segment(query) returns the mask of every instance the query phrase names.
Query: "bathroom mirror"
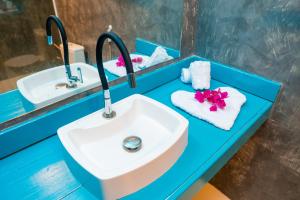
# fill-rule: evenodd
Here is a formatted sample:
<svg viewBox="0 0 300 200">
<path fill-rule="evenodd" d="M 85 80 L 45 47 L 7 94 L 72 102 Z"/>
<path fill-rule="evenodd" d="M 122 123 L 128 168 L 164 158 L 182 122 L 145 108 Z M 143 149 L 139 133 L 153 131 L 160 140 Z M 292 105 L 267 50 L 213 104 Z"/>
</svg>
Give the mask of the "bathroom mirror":
<svg viewBox="0 0 300 200">
<path fill-rule="evenodd" d="M 145 0 L 91 0 L 87 1 L 49 0 L 44 1 L 32 0 L 0 0 L 0 49 L 0 130 L 15 124 L 32 117 L 63 105 L 72 101 L 72 97 L 77 96 L 74 100 L 95 92 L 95 88 L 101 84 L 96 68 L 95 55 L 95 50 L 97 39 L 102 32 L 113 31 L 121 37 L 127 47 L 132 59 L 135 71 L 142 71 L 153 66 L 169 61 L 180 56 L 181 31 L 183 16 L 183 0 L 169 0 L 165 1 L 155 0 L 151 1 Z M 70 67 L 72 74 L 82 79 L 73 86 L 68 89 L 66 71 L 63 57 L 64 53 L 57 27 L 52 22 L 53 45 L 48 47 L 45 26 L 46 20 L 49 15 L 55 15 L 60 18 L 66 31 L 68 40 Z M 125 75 L 125 67 L 119 52 L 112 42 L 106 41 L 103 56 L 105 60 L 105 70 L 109 82 L 116 80 Z M 78 94 L 85 94 L 78 97 Z M 85 92 L 91 90 L 94 92 Z M 69 100 L 64 102 L 65 98 Z"/>
</svg>

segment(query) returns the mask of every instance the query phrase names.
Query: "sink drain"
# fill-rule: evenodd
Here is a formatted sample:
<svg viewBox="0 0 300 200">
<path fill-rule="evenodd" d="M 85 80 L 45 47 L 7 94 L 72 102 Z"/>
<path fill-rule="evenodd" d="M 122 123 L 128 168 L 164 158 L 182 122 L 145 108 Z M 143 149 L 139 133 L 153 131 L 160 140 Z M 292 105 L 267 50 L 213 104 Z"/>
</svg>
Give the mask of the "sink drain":
<svg viewBox="0 0 300 200">
<path fill-rule="evenodd" d="M 58 83 L 55 85 L 55 89 L 66 88 L 67 87 L 67 83 L 65 83 L 61 82 L 63 83 Z"/>
<path fill-rule="evenodd" d="M 130 137 L 126 137 L 123 141 L 123 147 L 126 151 L 131 152 L 136 152 L 141 149 L 142 145 L 142 141 L 141 138 L 140 138 L 136 136 L 128 136 Z"/>
<path fill-rule="evenodd" d="M 61 83 L 57 83 L 55 86 L 55 89 L 66 88 L 70 89 L 73 88 L 77 88 L 77 84 L 75 84 L 75 83 L 70 85 L 70 84 L 62 82 Z"/>
</svg>

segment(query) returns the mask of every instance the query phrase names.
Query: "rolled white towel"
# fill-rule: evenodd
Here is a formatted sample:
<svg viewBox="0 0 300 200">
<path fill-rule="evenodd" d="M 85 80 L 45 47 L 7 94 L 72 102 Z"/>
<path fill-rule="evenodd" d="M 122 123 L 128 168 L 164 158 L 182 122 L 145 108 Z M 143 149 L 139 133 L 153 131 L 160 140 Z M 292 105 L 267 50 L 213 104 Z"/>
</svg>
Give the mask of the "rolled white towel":
<svg viewBox="0 0 300 200">
<path fill-rule="evenodd" d="M 221 91 L 225 91 L 228 92 L 228 98 L 225 99 L 226 105 L 225 109 L 219 109 L 214 112 L 210 111 L 211 104 L 205 100 L 203 103 L 199 103 L 194 97 L 196 93 L 180 90 L 172 93 L 171 98 L 172 103 L 176 106 L 189 113 L 194 116 L 206 121 L 222 129 L 226 130 L 230 130 L 234 123 L 240 111 L 241 107 L 246 101 L 246 97 L 236 89 L 229 87 L 220 87 Z M 218 90 L 219 88 L 215 89 Z"/>
<path fill-rule="evenodd" d="M 145 67 L 149 67 L 166 61 L 173 59 L 173 57 L 168 55 L 167 50 L 160 46 L 158 46 L 154 51 L 150 57 L 147 61 L 148 62 L 143 63 Z"/>
<path fill-rule="evenodd" d="M 191 83 L 191 74 L 189 68 L 182 68 L 181 75 L 181 81 L 185 83 Z"/>
<path fill-rule="evenodd" d="M 202 89 L 209 89 L 210 87 L 210 81 L 211 77 L 210 72 L 210 62 L 204 61 L 196 61 L 192 63 L 191 63 L 190 67 L 189 67 L 191 75 L 192 86 L 195 90 Z"/>
<path fill-rule="evenodd" d="M 181 78 L 182 82 L 187 83 L 192 83 L 192 87 L 196 90 L 209 89 L 210 87 L 211 74 L 210 76 L 211 69 L 210 62 L 206 61 L 195 61 L 190 64 L 189 68 L 184 68 L 182 69 Z"/>
</svg>

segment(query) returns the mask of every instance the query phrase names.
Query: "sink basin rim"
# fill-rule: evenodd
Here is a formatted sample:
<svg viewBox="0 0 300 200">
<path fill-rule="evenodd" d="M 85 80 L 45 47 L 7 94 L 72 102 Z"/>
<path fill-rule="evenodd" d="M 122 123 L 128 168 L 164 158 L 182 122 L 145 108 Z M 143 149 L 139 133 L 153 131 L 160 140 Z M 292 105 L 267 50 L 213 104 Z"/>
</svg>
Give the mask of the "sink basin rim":
<svg viewBox="0 0 300 200">
<path fill-rule="evenodd" d="M 74 128 L 71 127 L 82 119 L 88 117 L 98 116 L 102 116 L 103 109 L 97 111 L 88 115 L 69 124 L 58 129 L 57 133 L 63 145 L 67 151 L 75 161 L 91 174 L 98 178 L 102 180 L 110 180 L 131 172 L 142 168 L 150 163 L 156 159 L 160 158 L 162 156 L 169 150 L 177 144 L 181 137 L 185 137 L 185 133 L 187 136 L 188 120 L 175 111 L 163 104 L 157 101 L 145 96 L 138 94 L 134 94 L 113 104 L 113 108 L 115 109 L 117 113 L 120 113 L 118 109 L 118 105 L 121 105 L 129 101 L 139 98 L 147 101 L 154 104 L 156 106 L 163 107 L 164 110 L 173 116 L 180 121 L 180 125 L 175 133 L 164 143 L 163 147 L 154 150 L 145 157 L 141 163 L 133 169 L 128 166 L 117 173 L 114 171 L 110 171 L 101 169 L 94 163 L 89 160 L 72 142 L 69 135 L 72 134 L 71 130 L 77 130 Z M 114 119 L 110 121 L 103 119 L 99 125 L 100 126 L 106 123 L 112 123 Z M 126 114 L 126 111 L 123 113 L 121 114 Z M 180 152 L 182 153 L 184 149 Z"/>
<path fill-rule="evenodd" d="M 70 91 L 63 94 L 59 96 L 54 96 L 46 100 L 36 98 L 30 93 L 26 87 L 26 86 L 25 82 L 35 77 L 37 77 L 47 73 L 50 73 L 54 71 L 63 69 L 63 71 L 65 67 L 64 65 L 60 65 L 34 73 L 17 80 L 17 87 L 19 91 L 26 100 L 33 104 L 37 107 L 41 107 L 68 97 L 81 92 L 87 89 L 89 89 L 97 86 L 100 85 L 100 79 L 95 82 L 88 84 L 84 85 L 84 82 L 82 86 L 83 87 L 78 88 L 70 89 Z M 96 68 L 88 64 L 79 62 L 78 63 L 74 63 L 70 64 L 70 67 L 77 66 L 81 66 L 93 72 L 97 77 L 98 79 L 98 72 Z M 62 76 L 65 76 L 65 73 L 63 73 Z M 54 82 L 56 79 L 51 80 Z"/>
</svg>

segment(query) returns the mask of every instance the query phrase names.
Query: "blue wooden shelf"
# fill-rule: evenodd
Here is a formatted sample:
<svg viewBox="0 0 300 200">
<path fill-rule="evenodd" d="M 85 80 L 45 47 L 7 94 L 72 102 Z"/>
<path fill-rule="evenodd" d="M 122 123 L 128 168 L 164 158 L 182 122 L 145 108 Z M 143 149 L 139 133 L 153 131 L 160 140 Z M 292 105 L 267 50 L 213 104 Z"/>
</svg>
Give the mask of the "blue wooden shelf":
<svg viewBox="0 0 300 200">
<path fill-rule="evenodd" d="M 178 89 L 192 91 L 191 85 L 183 84 L 178 78 L 182 67 L 187 67 L 192 61 L 204 59 L 194 56 L 139 77 L 137 81 L 139 86 L 134 90 L 128 89 L 127 82 L 111 88 L 112 97 L 115 102 L 133 93 L 141 93 L 159 101 L 180 113 L 189 120 L 189 141 L 186 149 L 180 158 L 171 169 L 158 179 L 146 187 L 122 199 L 126 200 L 141 199 L 176 199 L 188 191 L 198 190 L 205 183 L 222 167 L 255 132 L 267 118 L 280 88 L 280 84 L 275 82 L 216 63 L 212 63 L 212 70 L 224 71 L 225 74 L 230 72 L 233 78 L 229 81 L 226 77 L 222 78 L 215 74 L 211 74 L 213 79 L 211 83 L 212 89 L 222 86 L 231 86 L 236 88 L 247 97 L 247 101 L 243 107 L 234 125 L 230 131 L 222 130 L 204 121 L 198 119 L 173 106 L 170 100 L 170 94 Z M 57 136 L 54 135 L 19 152 L 0 160 L 0 169 L 1 199 L 66 199 L 91 200 L 95 199 L 72 175 L 66 166 L 63 149 Z M 78 112 L 87 108 L 89 114 L 104 105 L 95 103 L 101 101 L 101 93 L 82 99 L 32 122 L 26 123 L 19 132 L 15 129 L 9 132 L 15 131 L 16 135 L 26 134 L 30 136 L 40 134 L 45 137 L 53 134 L 53 130 L 69 122 L 64 118 L 54 116 L 70 116 L 70 121 L 87 114 Z M 264 88 L 260 88 L 255 94 L 257 85 L 265 86 L 265 93 L 260 92 Z M 43 123 L 46 131 L 37 128 Z M 0 146 L 9 148 L 7 143 L 2 145 L 0 136 Z M 76 117 L 72 113 L 76 112 L 79 107 Z M 248 80 L 239 81 L 243 77 Z M 250 85 L 248 81 L 255 83 Z M 30 130 L 34 133 L 29 134 Z"/>
</svg>

